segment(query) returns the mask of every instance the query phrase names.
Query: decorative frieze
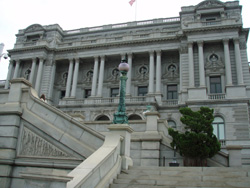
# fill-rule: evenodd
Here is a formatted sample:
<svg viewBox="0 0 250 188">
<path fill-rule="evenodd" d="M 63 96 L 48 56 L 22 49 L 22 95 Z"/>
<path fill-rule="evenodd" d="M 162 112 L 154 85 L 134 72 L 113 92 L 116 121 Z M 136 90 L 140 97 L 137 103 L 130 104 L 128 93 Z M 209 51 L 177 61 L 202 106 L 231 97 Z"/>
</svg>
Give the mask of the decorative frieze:
<svg viewBox="0 0 250 188">
<path fill-rule="evenodd" d="M 19 156 L 30 157 L 49 158 L 75 158 L 60 149 L 47 141 L 43 138 L 39 136 L 30 130 L 28 128 L 24 127 L 22 133 L 20 144 Z"/>
</svg>

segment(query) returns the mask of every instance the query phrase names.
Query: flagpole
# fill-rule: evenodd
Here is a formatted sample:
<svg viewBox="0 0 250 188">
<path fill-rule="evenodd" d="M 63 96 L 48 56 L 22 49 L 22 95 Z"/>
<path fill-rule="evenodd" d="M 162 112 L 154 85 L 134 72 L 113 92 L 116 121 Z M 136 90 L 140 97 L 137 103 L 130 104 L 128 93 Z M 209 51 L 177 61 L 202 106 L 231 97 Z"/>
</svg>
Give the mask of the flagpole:
<svg viewBox="0 0 250 188">
<path fill-rule="evenodd" d="M 138 0 L 136 0 L 135 11 L 135 20 L 136 22 L 137 14 L 137 4 Z"/>
</svg>

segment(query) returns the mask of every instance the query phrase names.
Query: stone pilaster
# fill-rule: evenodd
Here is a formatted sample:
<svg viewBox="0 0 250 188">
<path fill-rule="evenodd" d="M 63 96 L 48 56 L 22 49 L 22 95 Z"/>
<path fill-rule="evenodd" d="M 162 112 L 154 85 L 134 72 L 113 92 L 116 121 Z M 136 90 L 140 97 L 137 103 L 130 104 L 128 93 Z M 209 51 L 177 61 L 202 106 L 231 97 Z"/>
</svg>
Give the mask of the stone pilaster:
<svg viewBox="0 0 250 188">
<path fill-rule="evenodd" d="M 189 42 L 188 44 L 188 48 L 189 64 L 189 87 L 192 88 L 194 87 L 194 68 L 193 53 L 193 42 Z"/>
<path fill-rule="evenodd" d="M 228 150 L 229 156 L 229 167 L 241 167 L 242 165 L 242 156 L 241 154 L 242 146 L 233 145 L 231 146 L 227 146 L 226 149 Z"/>
<path fill-rule="evenodd" d="M 37 92 L 39 96 L 41 82 L 43 70 L 44 63 L 44 59 L 43 58 L 39 58 L 39 65 L 37 75 L 35 87 L 36 92 L 37 90 Z"/>
<path fill-rule="evenodd" d="M 13 60 L 10 60 L 8 71 L 8 72 L 5 84 L 5 89 L 8 89 L 9 87 L 9 82 L 11 78 L 11 76 L 13 69 Z"/>
<path fill-rule="evenodd" d="M 149 56 L 149 65 L 150 63 L 149 68 L 149 85 L 148 94 L 153 94 L 154 92 L 154 51 L 150 51 L 149 54 L 150 58 Z"/>
<path fill-rule="evenodd" d="M 132 53 L 131 53 L 126 54 L 128 55 L 128 62 L 130 70 L 128 71 L 127 76 L 128 77 L 126 85 L 126 95 L 131 95 L 131 86 L 132 72 Z"/>
<path fill-rule="evenodd" d="M 65 97 L 69 97 L 70 96 L 70 92 L 72 80 L 73 70 L 73 59 L 70 59 L 69 62 L 68 77 L 67 76 L 66 90 Z"/>
<path fill-rule="evenodd" d="M 244 84 L 243 77 L 242 64 L 241 59 L 240 48 L 239 43 L 239 39 L 237 38 L 234 39 L 235 55 L 236 65 L 237 77 L 238 85 L 242 85 Z"/>
<path fill-rule="evenodd" d="M 205 87 L 205 78 L 204 63 L 204 58 L 203 45 L 203 41 L 198 41 L 198 43 L 197 41 L 198 45 L 199 61 L 199 66 L 200 82 L 200 87 Z"/>
<path fill-rule="evenodd" d="M 78 79 L 79 67 L 79 58 L 76 58 L 75 61 L 74 73 L 73 78 L 73 82 L 72 86 L 71 97 L 75 98 L 76 96 L 77 83 Z"/>
<path fill-rule="evenodd" d="M 104 76 L 105 59 L 105 56 L 101 56 L 101 60 L 100 67 L 99 75 L 98 86 L 97 97 L 102 97 L 103 82 Z"/>
<path fill-rule="evenodd" d="M 224 50 L 225 66 L 226 72 L 225 70 L 226 74 L 226 86 L 231 86 L 232 84 L 232 79 L 231 64 L 230 59 L 229 44 L 229 39 L 223 39 Z"/>
<path fill-rule="evenodd" d="M 29 79 L 29 81 L 32 85 L 34 81 L 34 77 L 36 69 L 36 58 L 33 58 L 32 61 L 32 65 L 30 74 Z"/>
<path fill-rule="evenodd" d="M 14 72 L 13 79 L 17 78 L 19 75 L 18 76 L 20 65 L 20 60 L 16 60 L 16 63 Z"/>
<path fill-rule="evenodd" d="M 96 96 L 96 89 L 97 79 L 98 73 L 99 61 L 98 63 L 99 58 L 100 57 L 96 56 L 94 58 L 94 70 L 92 82 L 91 96 L 93 97 Z"/>
<path fill-rule="evenodd" d="M 156 77 L 156 92 L 157 94 L 161 94 L 161 51 L 157 51 L 156 54 L 157 54 L 156 59 L 156 74 L 157 72 Z"/>
</svg>

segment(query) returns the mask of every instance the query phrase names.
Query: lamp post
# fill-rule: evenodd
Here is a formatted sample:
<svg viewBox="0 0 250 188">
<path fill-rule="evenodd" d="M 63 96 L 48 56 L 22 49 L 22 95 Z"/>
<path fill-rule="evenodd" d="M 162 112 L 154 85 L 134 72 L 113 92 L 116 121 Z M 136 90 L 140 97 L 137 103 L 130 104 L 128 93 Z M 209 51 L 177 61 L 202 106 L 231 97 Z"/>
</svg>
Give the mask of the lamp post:
<svg viewBox="0 0 250 188">
<path fill-rule="evenodd" d="M 128 124 L 128 118 L 126 113 L 125 100 L 126 85 L 127 77 L 127 73 L 129 70 L 129 66 L 126 60 L 122 60 L 120 64 L 119 65 L 118 70 L 119 70 L 121 74 L 120 79 L 121 83 L 120 88 L 120 98 L 119 103 L 118 110 L 119 111 L 115 112 L 114 117 L 113 124 Z"/>
</svg>

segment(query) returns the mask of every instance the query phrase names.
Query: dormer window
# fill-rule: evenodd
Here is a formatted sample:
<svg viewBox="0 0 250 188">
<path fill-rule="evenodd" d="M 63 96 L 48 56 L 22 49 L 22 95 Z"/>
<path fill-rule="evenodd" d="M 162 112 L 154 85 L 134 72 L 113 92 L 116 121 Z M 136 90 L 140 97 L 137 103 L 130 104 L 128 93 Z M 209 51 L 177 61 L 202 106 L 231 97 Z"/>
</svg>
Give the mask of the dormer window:
<svg viewBox="0 0 250 188">
<path fill-rule="evenodd" d="M 34 42 L 39 40 L 40 39 L 40 35 L 29 35 L 31 36 L 27 36 L 27 41 L 31 41 Z"/>
</svg>

